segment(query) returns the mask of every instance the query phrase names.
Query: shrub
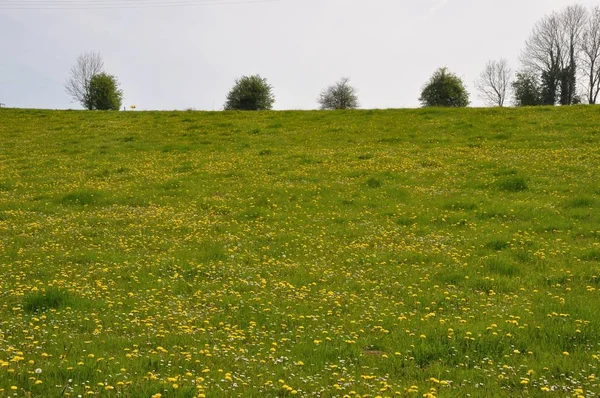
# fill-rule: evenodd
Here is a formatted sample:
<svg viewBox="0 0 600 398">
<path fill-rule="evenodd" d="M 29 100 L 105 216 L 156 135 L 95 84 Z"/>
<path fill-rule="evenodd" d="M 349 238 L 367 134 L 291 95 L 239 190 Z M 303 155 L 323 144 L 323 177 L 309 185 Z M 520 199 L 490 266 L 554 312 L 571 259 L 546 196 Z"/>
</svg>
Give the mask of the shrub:
<svg viewBox="0 0 600 398">
<path fill-rule="evenodd" d="M 454 74 L 449 72 L 446 68 L 439 68 L 433 75 L 423 89 L 421 94 L 420 101 L 424 107 L 466 107 L 469 103 L 469 95 L 461 79 Z"/>
<path fill-rule="evenodd" d="M 101 73 L 93 76 L 90 82 L 90 93 L 91 109 L 96 110 L 120 110 L 122 103 L 122 99 L 123 95 L 122 90 L 119 89 L 119 81 L 113 76 L 105 73 Z"/>
<path fill-rule="evenodd" d="M 224 108 L 226 110 L 271 110 L 274 103 L 274 96 L 272 92 L 272 87 L 268 84 L 266 80 L 258 75 L 244 76 L 236 80 L 235 84 L 229 93 Z"/>
<path fill-rule="evenodd" d="M 514 92 L 514 104 L 517 106 L 536 106 L 542 104 L 542 90 L 536 76 L 527 72 L 521 72 L 517 74 L 515 81 L 512 84 Z"/>
<path fill-rule="evenodd" d="M 359 105 L 355 89 L 349 85 L 349 78 L 343 78 L 333 85 L 322 91 L 318 100 L 322 110 L 323 109 L 336 110 L 351 109 L 356 109 Z"/>
</svg>

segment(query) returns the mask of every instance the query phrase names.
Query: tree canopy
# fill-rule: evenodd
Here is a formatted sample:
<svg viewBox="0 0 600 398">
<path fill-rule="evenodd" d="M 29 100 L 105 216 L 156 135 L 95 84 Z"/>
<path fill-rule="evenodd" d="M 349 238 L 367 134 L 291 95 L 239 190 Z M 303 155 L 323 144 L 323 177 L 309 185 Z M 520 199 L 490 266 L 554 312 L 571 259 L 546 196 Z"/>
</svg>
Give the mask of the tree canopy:
<svg viewBox="0 0 600 398">
<path fill-rule="evenodd" d="M 90 82 L 90 89 L 91 109 L 96 110 L 118 110 L 121 108 L 123 95 L 122 91 L 119 87 L 119 83 L 115 76 L 104 73 L 100 73 L 93 76 Z"/>
<path fill-rule="evenodd" d="M 275 100 L 272 92 L 272 88 L 267 82 L 267 80 L 259 75 L 253 75 L 251 76 L 244 76 L 236 80 L 234 85 L 228 95 L 224 108 L 226 110 L 268 110 L 272 109 Z"/>
<path fill-rule="evenodd" d="M 454 74 L 449 72 L 447 68 L 439 68 L 433 75 L 423 88 L 421 96 L 419 100 L 424 107 L 466 107 L 469 103 L 469 95 L 462 80 Z"/>
<path fill-rule="evenodd" d="M 323 90 L 320 95 L 318 101 L 322 109 L 336 110 L 351 109 L 356 109 L 359 105 L 358 98 L 356 93 L 356 89 L 349 84 L 350 78 L 342 78 L 333 85 Z"/>
<path fill-rule="evenodd" d="M 514 104 L 517 106 L 534 106 L 543 104 L 543 97 L 542 88 L 535 75 L 530 72 L 518 72 L 512 85 L 514 92 Z"/>
</svg>

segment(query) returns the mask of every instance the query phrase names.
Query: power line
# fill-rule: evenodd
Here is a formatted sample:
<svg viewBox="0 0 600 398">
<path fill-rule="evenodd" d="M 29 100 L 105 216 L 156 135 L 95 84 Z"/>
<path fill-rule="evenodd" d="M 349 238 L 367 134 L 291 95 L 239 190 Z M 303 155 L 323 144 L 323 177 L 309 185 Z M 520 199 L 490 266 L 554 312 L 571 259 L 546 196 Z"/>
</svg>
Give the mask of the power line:
<svg viewBox="0 0 600 398">
<path fill-rule="evenodd" d="M 46 1 L 34 0 L 0 0 L 0 10 L 82 10 L 105 9 L 138 8 L 157 8 L 180 7 L 213 6 L 236 4 L 247 4 L 277 2 L 282 0 L 175 0 L 171 1 L 165 0 L 121 0 L 123 1 L 109 0 L 105 1 L 99 0 L 82 1 L 80 0 L 50 0 Z"/>
<path fill-rule="evenodd" d="M 231 0 L 121 0 L 123 1 L 115 0 L 0 0 L 0 5 L 23 6 L 61 6 L 65 5 L 72 6 L 99 6 L 108 5 L 131 4 L 145 6 L 143 5 L 164 4 L 169 5 L 185 3 L 193 4 L 214 3 L 227 3 Z M 252 0 L 244 0 L 248 2 Z"/>
<path fill-rule="evenodd" d="M 210 5 L 243 4 L 273 2 L 277 2 L 282 0 L 204 0 L 197 1 L 189 0 L 181 0 L 167 1 L 163 0 L 142 2 L 140 1 L 125 1 L 93 2 L 34 2 L 24 3 L 20 1 L 10 1 L 0 2 L 0 9 L 85 9 L 108 8 L 136 8 L 159 7 L 205 6 Z"/>
</svg>

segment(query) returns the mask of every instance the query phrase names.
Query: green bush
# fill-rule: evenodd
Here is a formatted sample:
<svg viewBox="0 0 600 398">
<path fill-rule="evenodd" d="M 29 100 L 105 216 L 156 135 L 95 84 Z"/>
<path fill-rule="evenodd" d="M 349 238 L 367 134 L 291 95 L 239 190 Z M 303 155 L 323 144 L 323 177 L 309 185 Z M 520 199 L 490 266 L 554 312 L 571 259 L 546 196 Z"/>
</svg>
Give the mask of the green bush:
<svg viewBox="0 0 600 398">
<path fill-rule="evenodd" d="M 122 103 L 122 99 L 123 95 L 122 90 L 119 89 L 119 83 L 115 76 L 104 73 L 101 73 L 93 76 L 90 82 L 90 90 L 91 110 L 120 110 Z"/>
<path fill-rule="evenodd" d="M 335 85 L 330 86 L 321 92 L 318 101 L 322 109 L 336 110 L 353 109 L 359 107 L 358 98 L 356 93 L 356 89 L 349 84 L 349 78 L 343 78 L 334 84 Z"/>
<path fill-rule="evenodd" d="M 224 108 L 226 110 L 268 110 L 272 109 L 274 102 L 274 96 L 272 92 L 272 87 L 267 83 L 266 79 L 254 74 L 253 76 L 244 76 L 236 80 L 235 84 L 229 93 Z"/>
<path fill-rule="evenodd" d="M 439 68 L 433 75 L 423 89 L 419 100 L 424 107 L 466 107 L 469 103 L 469 95 L 461 79 L 457 76 L 446 69 L 448 68 Z"/>
</svg>

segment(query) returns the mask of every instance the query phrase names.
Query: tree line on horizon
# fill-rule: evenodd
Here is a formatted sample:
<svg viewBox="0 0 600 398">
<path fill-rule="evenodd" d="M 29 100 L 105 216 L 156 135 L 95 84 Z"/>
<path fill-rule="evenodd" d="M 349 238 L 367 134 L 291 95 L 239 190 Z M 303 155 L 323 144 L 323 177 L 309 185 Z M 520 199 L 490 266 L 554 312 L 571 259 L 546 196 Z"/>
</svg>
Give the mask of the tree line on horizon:
<svg viewBox="0 0 600 398">
<path fill-rule="evenodd" d="M 536 23 L 520 57 L 521 67 L 511 84 L 514 93 L 515 105 L 520 106 L 551 105 L 570 105 L 583 103 L 596 104 L 600 90 L 600 6 L 595 6 L 588 10 L 580 5 L 571 5 L 558 12 L 551 13 Z M 512 73 L 504 61 L 490 63 L 480 78 L 484 82 L 499 82 L 498 77 L 512 78 Z M 488 87 L 496 88 L 502 85 L 489 83 Z M 497 77 L 490 78 L 491 74 Z"/>
<path fill-rule="evenodd" d="M 536 23 L 520 57 L 520 69 L 514 74 L 506 59 L 489 61 L 474 83 L 479 96 L 488 106 L 504 106 L 511 95 L 514 106 L 559 105 L 570 105 L 583 103 L 596 104 L 600 91 L 600 6 L 594 6 L 589 10 L 580 5 L 573 5 L 547 15 Z M 122 107 L 123 94 L 116 76 L 105 73 L 102 58 L 98 53 L 85 53 L 78 58 L 65 85 L 65 89 L 72 99 L 88 110 L 118 110 Z M 444 67 L 437 70 L 423 87 L 419 101 L 423 107 L 465 107 L 469 105 L 469 94 L 462 79 Z M 227 96 L 223 110 L 271 110 L 275 100 L 272 87 L 260 74 L 238 78 Z M 354 109 L 359 107 L 357 91 L 350 83 L 350 78 L 344 77 L 332 85 L 322 90 L 317 100 L 322 110 Z"/>
</svg>

